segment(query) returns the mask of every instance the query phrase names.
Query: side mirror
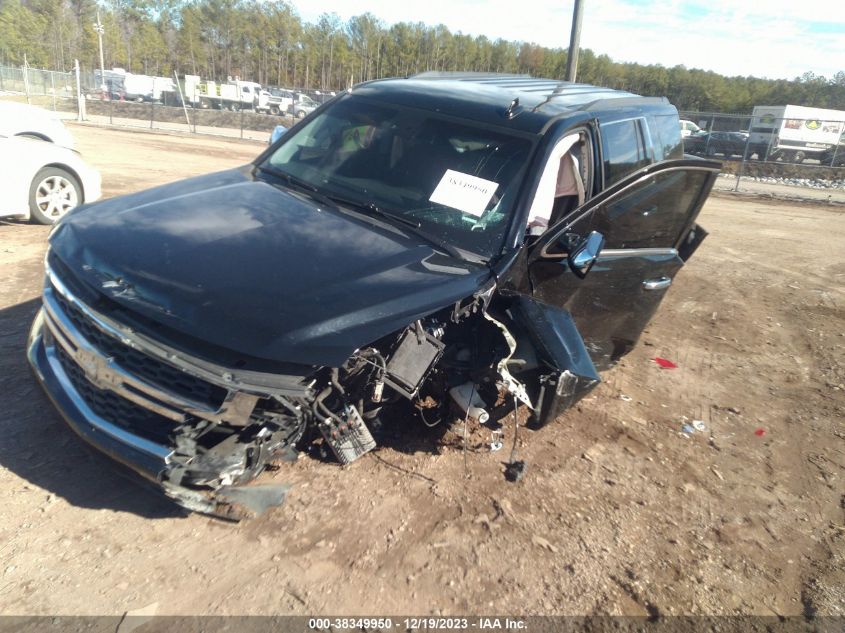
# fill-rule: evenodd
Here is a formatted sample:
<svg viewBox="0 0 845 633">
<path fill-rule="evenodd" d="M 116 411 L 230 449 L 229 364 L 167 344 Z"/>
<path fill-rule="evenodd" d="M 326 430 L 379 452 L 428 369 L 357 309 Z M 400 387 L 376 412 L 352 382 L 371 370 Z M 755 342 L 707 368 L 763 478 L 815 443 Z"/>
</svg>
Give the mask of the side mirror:
<svg viewBox="0 0 845 633">
<path fill-rule="evenodd" d="M 596 231 L 592 231 L 588 236 L 580 241 L 574 249 L 570 251 L 568 258 L 568 263 L 571 270 L 580 278 L 585 278 L 595 263 L 604 245 L 605 239 L 603 235 Z"/>
</svg>

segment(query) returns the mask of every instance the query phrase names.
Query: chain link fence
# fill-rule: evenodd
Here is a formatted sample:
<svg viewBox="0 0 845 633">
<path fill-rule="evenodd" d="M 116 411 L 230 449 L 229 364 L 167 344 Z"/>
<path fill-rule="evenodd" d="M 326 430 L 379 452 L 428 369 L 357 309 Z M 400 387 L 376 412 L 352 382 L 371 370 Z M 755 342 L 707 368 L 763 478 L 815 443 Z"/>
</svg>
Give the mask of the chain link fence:
<svg viewBox="0 0 845 633">
<path fill-rule="evenodd" d="M 103 77 L 99 71 L 79 72 L 79 93 L 82 98 L 78 103 L 75 73 L 16 67 L 0 66 L 0 96 L 53 110 L 62 113 L 62 118 L 79 120 L 125 127 L 167 131 L 208 134 L 266 142 L 275 127 L 281 125 L 288 129 L 296 120 L 288 114 L 273 115 L 254 111 L 245 104 L 234 111 L 219 108 L 222 104 L 211 104 L 207 107 L 183 106 L 178 86 L 172 81 L 170 90 L 158 90 L 154 98 L 145 96 L 127 100 L 124 88 L 107 71 Z"/>
<path fill-rule="evenodd" d="M 75 82 L 72 73 L 29 68 L 0 66 L 0 94 L 8 93 L 24 95 L 30 100 L 33 96 L 50 97 L 54 102 L 59 99 L 71 99 L 75 97 Z"/>
<path fill-rule="evenodd" d="M 740 177 L 746 176 L 760 181 L 826 188 L 845 188 L 845 113 L 828 112 L 809 117 L 794 116 L 794 112 L 808 108 L 776 107 L 756 107 L 754 115 L 740 115 L 706 112 L 680 112 L 685 153 L 718 159 L 723 162 L 723 173 L 736 175 L 738 185 Z"/>
</svg>

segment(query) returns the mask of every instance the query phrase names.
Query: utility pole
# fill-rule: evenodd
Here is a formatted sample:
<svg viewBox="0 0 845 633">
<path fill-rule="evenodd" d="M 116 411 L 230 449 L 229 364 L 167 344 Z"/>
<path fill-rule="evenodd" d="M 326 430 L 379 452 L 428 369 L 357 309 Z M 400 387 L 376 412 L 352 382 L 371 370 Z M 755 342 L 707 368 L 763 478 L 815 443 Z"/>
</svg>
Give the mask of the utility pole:
<svg viewBox="0 0 845 633">
<path fill-rule="evenodd" d="M 30 93 L 28 73 L 28 64 L 27 55 L 28 54 L 24 53 L 23 76 L 23 81 L 26 95 L 27 103 L 31 103 L 30 97 Z"/>
<path fill-rule="evenodd" d="M 80 68 L 78 60 L 74 58 L 74 70 L 76 82 L 76 90 L 77 106 L 78 110 L 77 115 L 77 120 L 81 122 L 85 119 L 85 101 L 81 91 L 80 72 Z"/>
<path fill-rule="evenodd" d="M 567 54 L 566 81 L 575 82 L 576 79 L 581 30 L 583 11 L 583 4 L 584 0 L 574 0 L 574 6 L 571 33 L 569 49 Z"/>
<path fill-rule="evenodd" d="M 98 35 L 100 63 L 101 71 L 101 89 L 104 94 L 107 88 L 105 78 L 104 62 L 103 43 L 104 25 L 101 23 L 99 10 L 97 12 L 97 21 L 94 25 L 94 28 Z"/>
</svg>

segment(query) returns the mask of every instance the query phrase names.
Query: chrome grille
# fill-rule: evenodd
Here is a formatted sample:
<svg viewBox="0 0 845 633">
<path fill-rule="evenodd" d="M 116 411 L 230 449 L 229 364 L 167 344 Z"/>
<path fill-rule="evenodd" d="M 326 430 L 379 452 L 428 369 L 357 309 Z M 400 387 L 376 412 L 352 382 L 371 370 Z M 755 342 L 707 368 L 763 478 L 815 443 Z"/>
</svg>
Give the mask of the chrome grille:
<svg viewBox="0 0 845 633">
<path fill-rule="evenodd" d="M 94 413 L 115 425 L 141 437 L 164 444 L 169 443 L 175 422 L 131 402 L 108 390 L 100 389 L 87 380 L 83 371 L 60 345 L 56 347 L 56 355 L 74 388 Z"/>
<path fill-rule="evenodd" d="M 86 393 L 109 392 L 153 415 L 162 417 L 177 425 L 193 418 L 201 418 L 216 423 L 225 422 L 238 426 L 247 425 L 257 402 L 264 392 L 255 393 L 224 385 L 224 381 L 233 381 L 227 368 L 216 367 L 213 373 L 207 368 L 198 367 L 203 361 L 160 343 L 115 321 L 79 300 L 47 263 L 47 282 L 43 296 L 44 322 L 51 335 L 50 349 L 62 349 L 67 361 L 77 368 L 76 377 L 90 385 Z M 62 372 L 66 374 L 65 366 L 57 362 Z"/>
<path fill-rule="evenodd" d="M 63 312 L 87 341 L 105 356 L 111 358 L 125 370 L 154 384 L 163 385 L 178 395 L 207 405 L 216 409 L 221 406 L 227 394 L 227 390 L 190 375 L 128 346 L 97 328 L 78 308 L 59 293 L 55 291 L 54 295 Z"/>
</svg>

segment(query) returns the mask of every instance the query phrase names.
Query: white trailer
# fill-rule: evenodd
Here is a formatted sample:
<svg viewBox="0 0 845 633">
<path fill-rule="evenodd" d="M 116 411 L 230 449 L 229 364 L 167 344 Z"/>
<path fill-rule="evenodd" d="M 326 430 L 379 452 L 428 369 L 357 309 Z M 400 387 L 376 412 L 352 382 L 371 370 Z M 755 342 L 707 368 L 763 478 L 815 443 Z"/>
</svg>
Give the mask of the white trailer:
<svg viewBox="0 0 845 633">
<path fill-rule="evenodd" d="M 787 162 L 801 163 L 808 158 L 823 160 L 831 148 L 835 147 L 845 131 L 845 112 L 841 111 L 792 105 L 783 106 L 755 106 L 752 115 L 749 140 L 749 153 L 755 152 L 760 156 L 765 156 L 773 160 L 780 159 Z"/>
<path fill-rule="evenodd" d="M 153 99 L 153 89 L 154 81 L 153 77 L 144 75 L 138 75 L 131 73 L 126 73 L 124 77 L 124 81 L 125 99 L 129 101 L 136 101 L 141 102 L 147 100 Z"/>
</svg>

